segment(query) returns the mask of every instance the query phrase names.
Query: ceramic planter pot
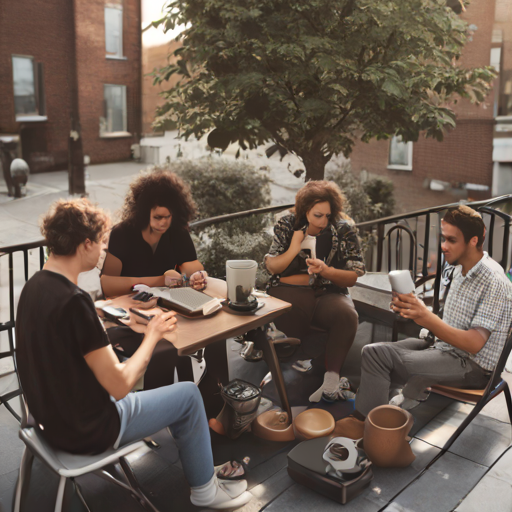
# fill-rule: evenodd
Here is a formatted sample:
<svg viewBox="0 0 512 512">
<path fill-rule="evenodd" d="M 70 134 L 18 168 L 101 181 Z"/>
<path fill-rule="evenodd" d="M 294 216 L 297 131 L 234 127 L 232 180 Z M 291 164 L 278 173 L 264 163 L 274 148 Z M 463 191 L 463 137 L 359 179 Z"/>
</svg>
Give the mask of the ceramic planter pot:
<svg viewBox="0 0 512 512">
<path fill-rule="evenodd" d="M 364 448 L 369 458 L 375 466 L 386 467 L 405 467 L 411 464 L 414 460 L 415 456 L 410 447 L 408 434 L 413 424 L 413 418 L 410 413 L 398 407 L 390 405 L 384 405 L 375 408 L 369 413 L 365 421 L 364 432 Z"/>
</svg>

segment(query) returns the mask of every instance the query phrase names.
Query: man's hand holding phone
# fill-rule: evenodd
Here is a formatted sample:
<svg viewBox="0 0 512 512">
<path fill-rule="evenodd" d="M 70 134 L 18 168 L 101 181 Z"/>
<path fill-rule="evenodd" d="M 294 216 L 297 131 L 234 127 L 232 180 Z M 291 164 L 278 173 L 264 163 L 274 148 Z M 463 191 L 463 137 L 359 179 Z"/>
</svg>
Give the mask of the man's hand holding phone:
<svg viewBox="0 0 512 512">
<path fill-rule="evenodd" d="M 154 335 L 161 339 L 164 335 L 169 333 L 175 330 L 177 321 L 176 314 L 174 311 L 165 312 L 159 309 L 160 313 L 156 312 L 147 325 L 146 331 L 146 335 Z"/>
<path fill-rule="evenodd" d="M 413 293 L 407 294 L 402 294 L 394 293 L 391 305 L 392 310 L 404 318 L 413 320 L 423 327 L 424 321 L 428 316 L 432 314 L 428 309 L 422 300 L 418 299 Z"/>
</svg>

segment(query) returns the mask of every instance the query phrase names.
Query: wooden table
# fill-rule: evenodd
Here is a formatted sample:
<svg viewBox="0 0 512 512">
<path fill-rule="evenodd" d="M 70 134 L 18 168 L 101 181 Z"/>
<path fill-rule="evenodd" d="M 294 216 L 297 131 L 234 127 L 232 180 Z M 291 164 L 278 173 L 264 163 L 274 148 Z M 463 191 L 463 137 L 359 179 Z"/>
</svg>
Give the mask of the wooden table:
<svg viewBox="0 0 512 512">
<path fill-rule="evenodd" d="M 227 306 L 208 317 L 190 318 L 178 314 L 177 330 L 165 337 L 175 346 L 180 356 L 193 354 L 204 347 L 207 371 L 199 387 L 203 396 L 208 417 L 214 417 L 220 412 L 223 402 L 219 392 L 219 384 L 225 384 L 229 381 L 225 339 L 237 336 L 256 329 L 253 337 L 256 345 L 260 345 L 278 390 L 282 408 L 292 417 L 283 378 L 273 343 L 268 340 L 266 334 L 258 328 L 267 324 L 291 308 L 291 304 L 272 297 L 258 299 L 266 305 L 251 315 L 240 315 L 231 312 Z M 115 306 L 120 306 L 128 309 L 130 300 L 126 295 L 113 300 Z M 141 332 L 144 328 L 139 324 L 135 330 Z"/>
</svg>

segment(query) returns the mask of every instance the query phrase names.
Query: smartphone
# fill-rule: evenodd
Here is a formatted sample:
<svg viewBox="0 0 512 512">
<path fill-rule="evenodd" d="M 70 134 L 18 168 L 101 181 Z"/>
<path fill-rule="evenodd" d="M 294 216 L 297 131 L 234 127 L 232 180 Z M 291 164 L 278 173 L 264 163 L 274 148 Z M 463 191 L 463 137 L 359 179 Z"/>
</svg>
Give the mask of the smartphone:
<svg viewBox="0 0 512 512">
<path fill-rule="evenodd" d="M 129 313 L 123 308 L 110 306 L 106 306 L 101 309 L 106 317 L 111 320 L 116 320 L 125 319 L 129 317 Z"/>
<path fill-rule="evenodd" d="M 153 315 L 149 315 L 146 313 L 138 309 L 134 308 L 130 308 L 130 310 L 129 311 L 138 317 L 147 322 L 148 322 L 155 316 Z"/>
<path fill-rule="evenodd" d="M 137 293 L 130 299 L 137 301 L 148 302 L 153 296 L 152 294 L 145 291 L 141 291 Z"/>
<path fill-rule="evenodd" d="M 413 281 L 411 275 L 410 271 L 406 270 L 397 270 L 389 272 L 388 276 L 391 286 L 393 292 L 400 294 L 408 294 L 415 291 L 415 286 Z"/>
<path fill-rule="evenodd" d="M 309 259 L 312 258 L 311 250 L 307 248 L 303 249 L 302 248 L 299 254 L 305 259 Z"/>
</svg>

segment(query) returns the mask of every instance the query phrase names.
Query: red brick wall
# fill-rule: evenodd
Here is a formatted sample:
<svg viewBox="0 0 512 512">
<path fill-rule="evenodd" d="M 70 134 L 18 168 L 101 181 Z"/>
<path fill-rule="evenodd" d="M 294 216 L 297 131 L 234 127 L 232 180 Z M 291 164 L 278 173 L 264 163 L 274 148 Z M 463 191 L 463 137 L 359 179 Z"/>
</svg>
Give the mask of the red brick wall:
<svg viewBox="0 0 512 512">
<path fill-rule="evenodd" d="M 19 133 L 22 129 L 35 130 L 45 134 L 47 152 L 53 157 L 55 168 L 67 168 L 67 149 L 70 126 L 70 93 L 69 88 L 70 74 L 73 69 L 70 48 L 72 48 L 72 12 L 69 0 L 15 0 L 17 1 L 0 1 L 0 133 Z M 44 62 L 44 76 L 47 122 L 18 123 L 15 118 L 13 93 L 12 54 L 32 56 L 36 62 Z"/>
<path fill-rule="evenodd" d="M 373 141 L 368 144 L 358 143 L 351 156 L 352 169 L 358 174 L 363 168 L 373 175 L 380 175 L 392 181 L 395 187 L 396 213 L 401 213 L 418 209 L 457 201 L 463 198 L 483 199 L 490 196 L 490 191 L 486 193 L 469 192 L 469 196 L 457 193 L 433 191 L 425 187 L 425 181 L 431 179 L 452 183 L 455 187 L 458 182 L 479 184 L 491 187 L 492 181 L 492 154 L 493 120 L 459 120 L 456 129 L 446 135 L 443 143 L 432 139 L 420 138 L 413 146 L 413 170 L 409 171 L 387 169 L 389 154 L 389 141 Z"/>
<path fill-rule="evenodd" d="M 110 162 L 128 160 L 131 155 L 130 146 L 139 141 L 141 130 L 141 24 L 140 0 L 94 0 L 80 1 L 76 0 L 76 18 L 77 56 L 79 91 L 79 104 L 84 154 L 89 155 L 92 163 Z M 120 138 L 101 138 L 99 133 L 100 125 L 100 118 L 103 114 L 104 84 L 126 85 L 127 89 L 127 128 L 131 136 Z M 123 54 L 127 60 L 106 59 L 104 9 L 106 3 L 118 3 L 123 5 Z"/>
<path fill-rule="evenodd" d="M 395 184 L 396 214 L 418 209 L 452 202 L 467 198 L 482 199 L 490 196 L 490 192 L 437 192 L 425 187 L 427 181 L 434 179 L 454 184 L 458 182 L 480 184 L 492 187 L 492 151 L 494 90 L 481 106 L 475 106 L 465 99 L 451 105 L 457 114 L 457 128 L 446 135 L 443 143 L 421 137 L 413 147 L 413 171 L 391 170 L 387 168 L 389 153 L 389 141 L 373 141 L 368 144 L 357 143 L 351 156 L 352 169 L 358 174 L 363 168 L 371 174 L 380 175 L 390 179 Z M 471 3 L 463 17 L 467 22 L 477 26 L 463 53 L 460 64 L 465 67 L 489 66 L 494 14 L 495 0 L 480 0 Z"/>
<path fill-rule="evenodd" d="M 22 0 L 0 1 L 0 133 L 19 133 L 24 130 L 25 148 L 30 144 L 45 148 L 54 163 L 38 170 L 66 169 L 71 110 L 70 85 L 75 68 L 73 53 L 73 2 L 75 6 L 76 58 L 79 88 L 79 114 L 81 122 L 84 154 L 90 155 L 92 163 L 128 160 L 131 155 L 130 145 L 139 140 L 141 129 L 141 27 L 140 0 L 110 0 L 123 4 L 123 51 L 126 60 L 106 59 L 104 17 L 105 0 Z M 15 121 L 11 54 L 33 56 L 35 61 L 44 63 L 44 78 L 47 122 L 20 123 Z M 99 119 L 103 114 L 103 84 L 127 85 L 127 120 L 130 137 L 117 139 L 102 139 L 99 135 Z"/>
<path fill-rule="evenodd" d="M 170 80 L 162 85 L 153 85 L 153 77 L 147 75 L 155 69 L 159 69 L 165 66 L 169 62 L 175 61 L 174 57 L 168 58 L 170 54 L 174 52 L 177 47 L 181 46 L 181 42 L 172 41 L 171 43 L 153 47 L 143 48 L 142 57 L 142 68 L 143 80 L 142 91 L 143 113 L 143 134 L 151 134 L 154 132 L 152 125 L 155 119 L 157 107 L 162 105 L 165 101 L 159 94 L 161 91 L 170 89 L 175 85 L 180 78 L 178 75 L 173 75 Z"/>
</svg>

